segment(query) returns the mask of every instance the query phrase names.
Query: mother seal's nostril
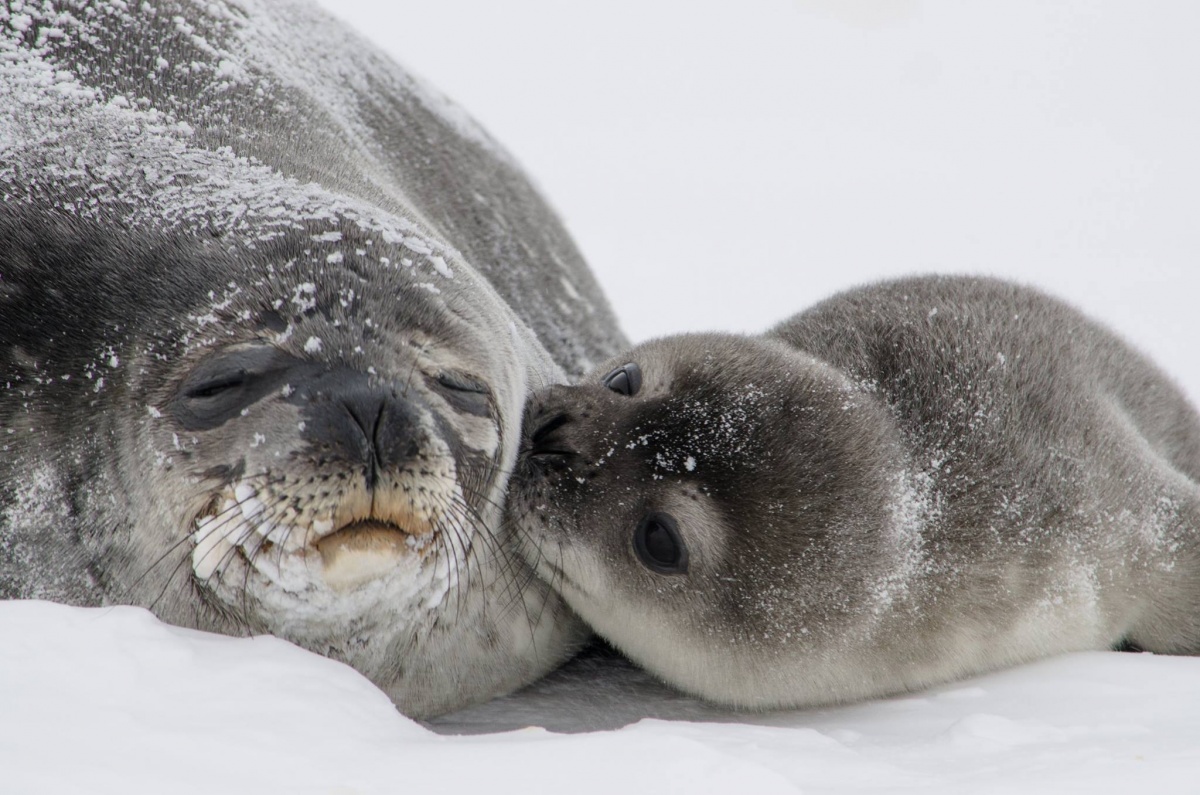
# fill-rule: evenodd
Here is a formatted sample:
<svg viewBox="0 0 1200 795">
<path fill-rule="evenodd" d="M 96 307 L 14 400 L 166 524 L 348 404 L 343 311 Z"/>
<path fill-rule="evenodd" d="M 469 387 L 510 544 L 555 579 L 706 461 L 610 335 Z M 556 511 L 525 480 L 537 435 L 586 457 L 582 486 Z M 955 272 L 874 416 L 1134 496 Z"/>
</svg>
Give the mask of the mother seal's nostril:
<svg viewBox="0 0 1200 795">
<path fill-rule="evenodd" d="M 364 395 L 351 400 L 343 399 L 342 405 L 363 433 L 363 437 L 369 442 L 374 443 L 376 432 L 384 411 L 384 404 L 381 396 L 371 395 Z"/>
</svg>

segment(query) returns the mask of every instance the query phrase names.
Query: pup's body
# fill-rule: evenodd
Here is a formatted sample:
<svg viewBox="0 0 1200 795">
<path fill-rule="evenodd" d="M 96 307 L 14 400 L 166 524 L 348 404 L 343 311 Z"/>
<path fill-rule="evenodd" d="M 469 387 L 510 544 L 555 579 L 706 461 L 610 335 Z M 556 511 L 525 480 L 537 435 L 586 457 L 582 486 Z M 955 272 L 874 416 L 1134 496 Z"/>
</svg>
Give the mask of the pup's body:
<svg viewBox="0 0 1200 795">
<path fill-rule="evenodd" d="M 1176 387 L 1145 357 L 1067 305 L 1029 289 L 985 279 L 923 277 L 841 293 L 758 337 L 689 335 L 650 342 L 608 362 L 577 387 L 553 387 L 535 396 L 527 413 L 527 444 L 513 501 L 527 558 L 582 617 L 634 660 L 683 690 L 732 706 L 774 708 L 846 701 L 910 690 L 1061 652 L 1129 644 L 1161 653 L 1200 651 L 1200 419 Z"/>
</svg>

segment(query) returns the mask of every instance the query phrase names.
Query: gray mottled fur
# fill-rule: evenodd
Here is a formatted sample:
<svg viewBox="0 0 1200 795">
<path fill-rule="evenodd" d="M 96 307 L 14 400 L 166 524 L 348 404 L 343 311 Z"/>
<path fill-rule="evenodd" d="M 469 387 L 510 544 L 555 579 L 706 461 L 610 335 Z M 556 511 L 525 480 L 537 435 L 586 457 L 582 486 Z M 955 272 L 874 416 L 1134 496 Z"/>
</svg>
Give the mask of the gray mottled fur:
<svg viewBox="0 0 1200 795">
<path fill-rule="evenodd" d="M 526 462 L 512 502 L 521 517 L 526 556 L 592 626 L 639 663 L 684 690 L 721 703 L 754 708 L 813 705 L 902 692 L 1057 653 L 1129 644 L 1159 653 L 1196 653 L 1200 648 L 1200 421 L 1180 391 L 1145 357 L 1070 306 L 1031 289 L 988 279 L 935 277 L 903 280 L 847 291 L 795 316 L 760 337 L 697 334 L 652 341 L 608 361 L 576 387 L 551 387 L 530 402 L 531 430 L 565 414 L 551 446 L 575 453 L 538 465 Z M 687 574 L 658 575 L 639 563 L 631 542 L 635 526 L 649 510 L 674 515 L 691 557 Z M 632 398 L 600 387 L 600 375 L 626 362 L 640 364 L 645 384 Z"/>
<path fill-rule="evenodd" d="M 531 389 L 578 374 L 625 344 L 607 304 L 564 229 L 506 153 L 457 108 L 308 3 L 163 1 L 150 4 L 49 2 L 0 6 L 0 597 L 53 599 L 76 604 L 138 603 L 173 623 L 228 633 L 271 632 L 358 667 L 413 716 L 433 714 L 513 689 L 558 664 L 584 636 L 578 621 L 510 553 L 500 517 L 525 397 Z M 393 496 L 412 493 L 407 509 L 440 522 L 434 551 L 375 581 L 330 587 L 311 548 L 283 586 L 267 578 L 271 555 L 228 551 L 217 563 L 192 559 L 199 523 L 239 486 L 252 486 L 272 517 L 296 506 L 305 524 L 340 510 L 332 485 L 372 507 L 355 469 L 318 449 L 305 390 L 318 397 L 358 382 L 398 405 L 409 398 L 417 452 L 438 464 L 391 473 Z M 186 427 L 175 410 L 190 375 L 228 350 L 274 351 L 298 377 L 211 428 Z M 443 386 L 446 375 L 486 388 L 486 397 Z M 246 519 L 229 538 L 236 546 L 258 526 Z"/>
</svg>

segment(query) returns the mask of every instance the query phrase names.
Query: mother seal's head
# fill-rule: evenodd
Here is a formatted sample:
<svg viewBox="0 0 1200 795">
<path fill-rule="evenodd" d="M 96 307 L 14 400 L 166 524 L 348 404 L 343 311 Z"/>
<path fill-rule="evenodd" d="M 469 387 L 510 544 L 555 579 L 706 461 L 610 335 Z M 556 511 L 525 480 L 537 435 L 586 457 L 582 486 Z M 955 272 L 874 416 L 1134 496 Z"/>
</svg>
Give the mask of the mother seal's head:
<svg viewBox="0 0 1200 795">
<path fill-rule="evenodd" d="M 269 632 L 353 665 L 377 683 L 411 716 L 432 715 L 516 688 L 559 664 L 585 636 L 581 624 L 511 551 L 502 516 L 527 391 L 579 371 L 616 348 L 621 337 L 595 284 L 561 227 L 504 153 L 462 114 L 311 7 L 164 1 L 135 12 L 115 1 L 79 9 L 47 3 L 0 21 L 0 492 L 0 597 L 144 605 L 172 623 L 230 633 Z"/>
<path fill-rule="evenodd" d="M 223 243 L 154 241 L 44 216 L 35 223 L 4 224 L 0 236 L 6 264 L 0 302 L 5 319 L 0 371 L 4 386 L 4 536 L 15 548 L 0 567 L 6 594 L 92 603 L 98 590 L 107 601 L 145 605 L 170 622 L 226 632 L 271 632 L 353 664 L 388 690 L 410 715 L 440 711 L 476 681 L 507 690 L 558 661 L 579 631 L 544 587 L 522 574 L 498 531 L 525 391 L 551 368 L 528 337 L 474 298 L 480 288 L 444 282 L 435 294 L 412 276 L 421 266 L 402 264 L 415 253 L 349 227 L 334 230 L 315 225 L 233 257 Z M 332 248 L 346 252 L 335 269 L 326 262 Z M 48 525 L 60 521 L 72 532 L 60 534 Z"/>
</svg>

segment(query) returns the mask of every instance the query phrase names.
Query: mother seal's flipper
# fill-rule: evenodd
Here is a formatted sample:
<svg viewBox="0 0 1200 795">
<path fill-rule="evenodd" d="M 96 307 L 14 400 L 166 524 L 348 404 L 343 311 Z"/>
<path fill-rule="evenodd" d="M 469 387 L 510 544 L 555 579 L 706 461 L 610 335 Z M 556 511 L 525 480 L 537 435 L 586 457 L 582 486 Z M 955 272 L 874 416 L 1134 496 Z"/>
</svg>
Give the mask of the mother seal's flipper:
<svg viewBox="0 0 1200 795">
<path fill-rule="evenodd" d="M 356 666 L 413 716 L 434 714 L 512 689 L 556 666 L 587 633 L 510 549 L 501 516 L 527 391 L 583 372 L 624 344 L 603 296 L 564 230 L 508 156 L 465 115 L 310 4 L 239 2 L 31 4 L 0 21 L 0 596 L 145 605 L 173 623 L 230 633 L 270 632 Z"/>
<path fill-rule="evenodd" d="M 1072 308 L 1033 290 L 987 279 L 925 278 L 880 284 L 837 295 L 759 337 L 695 334 L 649 342 L 600 366 L 577 387 L 553 386 L 532 399 L 522 463 L 510 498 L 527 559 L 599 633 L 669 683 L 711 700 L 751 708 L 814 705 L 906 691 L 1055 653 L 1128 645 L 1163 653 L 1200 653 L 1200 419 L 1179 390 L 1147 359 Z"/>
</svg>

